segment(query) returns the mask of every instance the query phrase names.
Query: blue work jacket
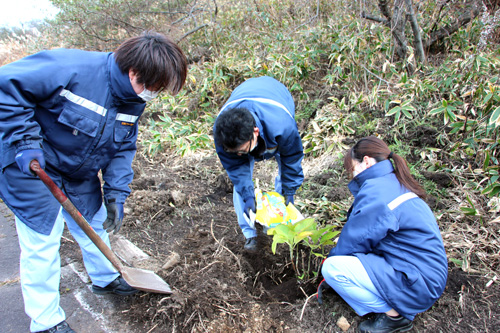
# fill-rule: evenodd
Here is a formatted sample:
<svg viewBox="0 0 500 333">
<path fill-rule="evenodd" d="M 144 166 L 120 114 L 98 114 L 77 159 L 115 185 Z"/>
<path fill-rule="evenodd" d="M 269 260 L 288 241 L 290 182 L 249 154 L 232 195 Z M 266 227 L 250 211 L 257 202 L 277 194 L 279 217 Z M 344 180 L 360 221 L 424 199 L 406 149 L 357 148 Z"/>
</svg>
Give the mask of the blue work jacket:
<svg viewBox="0 0 500 333">
<path fill-rule="evenodd" d="M 293 195 L 301 185 L 304 178 L 301 163 L 304 155 L 302 143 L 295 120 L 295 106 L 291 94 L 283 84 L 273 78 L 264 76 L 247 80 L 235 89 L 228 100 L 222 108 L 220 113 L 229 112 L 234 108 L 244 108 L 250 111 L 259 129 L 259 145 L 265 145 L 265 149 L 258 149 L 264 152 L 259 156 L 254 156 L 250 154 L 238 156 L 237 154 L 224 152 L 223 146 L 215 141 L 216 151 L 220 160 L 234 186 L 234 190 L 238 192 L 244 199 L 254 197 L 254 186 L 250 170 L 251 160 L 260 161 L 271 158 L 279 153 L 281 161 L 281 178 L 283 195 Z"/>
<path fill-rule="evenodd" d="M 433 213 L 424 201 L 401 185 L 395 175 L 393 166 L 390 160 L 384 160 L 359 173 L 348 185 L 355 199 L 349 212 L 347 221 L 339 237 L 337 245 L 330 251 L 329 256 L 340 255 L 353 255 L 359 258 L 375 286 L 390 306 L 411 321 L 416 314 L 427 310 L 442 294 L 446 285 L 448 268 L 446 255 L 440 232 Z"/>
<path fill-rule="evenodd" d="M 144 112 L 145 104 L 134 91 L 128 75 L 120 70 L 112 53 L 92 52 L 77 50 L 57 49 L 40 52 L 4 66 L 0 70 L 0 196 L 20 220 L 34 230 L 43 234 L 50 234 L 60 206 L 38 178 L 24 175 L 15 162 L 15 154 L 25 149 L 42 148 L 46 162 L 46 171 L 69 198 L 87 220 L 91 220 L 102 204 L 101 182 L 98 175 L 101 170 L 104 183 L 102 187 L 106 199 L 114 199 L 122 204 L 130 193 L 129 185 L 133 178 L 132 163 L 136 150 L 139 117 Z"/>
</svg>

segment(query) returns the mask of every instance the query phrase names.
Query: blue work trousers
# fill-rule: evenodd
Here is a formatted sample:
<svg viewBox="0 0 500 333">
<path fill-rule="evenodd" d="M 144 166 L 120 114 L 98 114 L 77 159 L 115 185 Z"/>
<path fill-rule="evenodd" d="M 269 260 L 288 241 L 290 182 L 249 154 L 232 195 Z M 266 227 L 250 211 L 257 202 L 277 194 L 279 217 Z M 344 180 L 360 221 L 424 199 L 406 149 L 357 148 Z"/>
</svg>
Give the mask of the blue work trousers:
<svg viewBox="0 0 500 333">
<path fill-rule="evenodd" d="M 322 268 L 322 274 L 328 284 L 355 310 L 358 315 L 362 316 L 368 313 L 384 313 L 392 309 L 392 308 L 382 297 L 372 282 L 364 267 L 358 258 L 354 256 L 331 256 L 324 261 Z"/>
<path fill-rule="evenodd" d="M 86 270 L 93 283 L 98 286 L 103 287 L 107 285 L 119 276 L 118 272 L 65 210 L 61 209 L 50 235 L 40 234 L 28 227 L 16 217 L 16 225 L 21 251 L 20 268 L 21 284 L 26 313 L 31 319 L 30 331 L 35 332 L 45 330 L 52 327 L 65 320 L 65 314 L 59 303 L 60 298 L 59 291 L 61 264 L 59 249 L 65 221 L 72 235 L 79 245 L 81 249 Z M 107 216 L 106 208 L 103 204 L 90 224 L 94 230 L 109 247 L 109 238 L 107 232 L 101 227 Z"/>
</svg>

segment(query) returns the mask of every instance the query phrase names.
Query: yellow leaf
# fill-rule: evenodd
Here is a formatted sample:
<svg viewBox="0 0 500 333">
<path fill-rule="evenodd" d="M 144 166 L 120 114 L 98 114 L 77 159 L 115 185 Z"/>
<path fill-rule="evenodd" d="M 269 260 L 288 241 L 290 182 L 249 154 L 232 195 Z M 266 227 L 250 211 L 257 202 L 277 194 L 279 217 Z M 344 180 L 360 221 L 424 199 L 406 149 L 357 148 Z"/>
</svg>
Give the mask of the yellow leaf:
<svg viewBox="0 0 500 333">
<path fill-rule="evenodd" d="M 312 235 L 313 233 L 310 231 L 304 231 L 298 234 L 299 239 L 300 238 L 304 238 Z"/>
<path fill-rule="evenodd" d="M 470 90 L 472 91 L 469 91 L 463 94 L 462 97 L 467 97 L 471 95 L 476 91 L 474 90 Z"/>
<path fill-rule="evenodd" d="M 321 132 L 321 129 L 315 121 L 312 121 L 312 124 L 315 131 L 316 132 L 318 133 Z"/>
</svg>

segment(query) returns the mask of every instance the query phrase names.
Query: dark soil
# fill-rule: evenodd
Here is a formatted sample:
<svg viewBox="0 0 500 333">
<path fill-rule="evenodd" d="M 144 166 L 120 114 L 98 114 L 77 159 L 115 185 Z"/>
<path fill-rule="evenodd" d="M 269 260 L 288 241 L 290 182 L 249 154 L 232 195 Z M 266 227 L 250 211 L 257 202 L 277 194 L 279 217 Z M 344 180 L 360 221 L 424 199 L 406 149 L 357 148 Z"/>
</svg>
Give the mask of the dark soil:
<svg viewBox="0 0 500 333">
<path fill-rule="evenodd" d="M 289 252 L 285 245 L 278 245 L 276 256 L 271 251 L 272 238 L 260 232 L 258 238 L 260 250 L 254 253 L 243 250 L 244 239 L 238 226 L 232 204 L 232 185 L 214 154 L 180 159 L 166 156 L 149 159 L 139 153 L 134 163 L 135 178 L 131 186 L 133 192 L 126 203 L 124 225 L 120 232 L 155 260 L 156 266 L 143 268 L 152 269 L 169 284 L 174 292 L 170 295 L 141 293 L 116 302 L 124 314 L 124 320 L 130 323 L 131 331 L 154 332 L 338 332 L 343 330 L 354 332 L 362 319 L 332 290 L 325 292 L 323 306 L 318 304 L 314 295 L 319 281 L 315 276 L 321 259 L 311 261 L 310 277 L 303 280 L 297 278 L 289 262 Z M 467 273 L 450 261 L 448 283 L 444 294 L 432 308 L 416 317 L 413 332 L 496 332 L 500 323 L 500 290 L 498 282 L 488 284 L 492 277 L 483 273 Z M 307 174 L 302 190 L 298 192 L 297 201 L 323 197 L 332 202 L 349 202 L 351 197 L 340 167 L 336 162 L 330 164 L 317 174 Z M 272 189 L 273 175 L 276 171 L 274 161 L 256 163 L 254 176 L 263 189 Z M 455 257 L 462 251 L 457 243 L 463 236 L 446 232 L 444 237 L 449 257 Z M 433 181 L 443 190 L 453 185 L 447 175 L 424 173 L 426 179 Z M 75 242 L 63 241 L 62 250 L 75 256 L 79 251 Z M 449 226 L 456 226 L 457 221 L 440 219 L 441 230 L 450 230 Z M 429 203 L 434 210 L 447 203 L 433 201 L 432 196 Z M 324 214 L 319 217 L 335 223 L 336 217 Z M 308 258 L 307 251 L 301 249 L 302 260 Z M 497 234 L 498 227 L 492 233 Z"/>
<path fill-rule="evenodd" d="M 186 158 L 156 157 L 152 161 L 139 154 L 134 163 L 135 179 L 132 185 L 132 193 L 126 204 L 126 215 L 121 233 L 160 263 L 154 269 L 173 289 L 173 295 L 141 293 L 127 298 L 127 302 L 119 304 L 133 330 L 148 332 L 336 332 L 344 330 L 354 332 L 362 319 L 333 291 L 325 292 L 323 306 L 318 304 L 314 295 L 319 281 L 314 276 L 320 261 L 312 261 L 311 278 L 304 280 L 297 279 L 289 261 L 288 248 L 279 244 L 276 255 L 271 252 L 271 237 L 259 232 L 260 250 L 254 253 L 243 251 L 244 239 L 238 227 L 232 205 L 232 186 L 216 156 L 212 155 Z M 500 290 L 498 281 L 486 287 L 490 279 L 481 274 L 468 274 L 450 262 L 448 284 L 440 300 L 429 310 L 416 316 L 413 332 L 496 332 L 500 323 Z M 350 195 L 345 186 L 346 180 L 339 179 L 339 165 L 332 165 L 329 171 L 316 175 L 307 176 L 303 187 L 324 194 L 329 201 L 349 200 Z M 272 162 L 256 163 L 255 174 L 262 188 L 271 188 L 274 171 Z M 449 187 L 449 179 L 440 175 L 425 174 L 426 179 L 436 179 L 440 187 Z M 72 250 L 77 245 L 63 241 L 63 251 Z M 442 228 L 455 221 L 439 221 Z M 342 317 L 348 326 L 344 327 L 339 321 Z M 311 195 L 303 190 L 299 195 Z"/>
</svg>

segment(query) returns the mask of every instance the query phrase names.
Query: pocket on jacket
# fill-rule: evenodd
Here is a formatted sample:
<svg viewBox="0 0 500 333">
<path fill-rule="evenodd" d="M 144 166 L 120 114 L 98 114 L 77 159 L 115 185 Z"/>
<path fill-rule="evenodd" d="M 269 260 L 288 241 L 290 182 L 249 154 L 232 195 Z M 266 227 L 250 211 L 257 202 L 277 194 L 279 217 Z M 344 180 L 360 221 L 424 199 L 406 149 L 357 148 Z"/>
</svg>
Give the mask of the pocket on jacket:
<svg viewBox="0 0 500 333">
<path fill-rule="evenodd" d="M 122 143 L 125 139 L 129 138 L 134 129 L 135 124 L 138 120 L 139 116 L 134 115 L 130 114 L 121 113 L 117 113 L 114 129 L 114 141 L 117 143 Z"/>
<path fill-rule="evenodd" d="M 72 105 L 66 105 L 58 117 L 58 121 L 63 124 L 72 128 L 78 132 L 74 134 L 83 133 L 91 137 L 96 137 L 99 127 L 99 122 L 89 118 L 83 114 L 83 112 L 79 111 L 77 107 Z"/>
<path fill-rule="evenodd" d="M 116 121 L 114 129 L 114 140 L 116 143 L 120 143 L 124 141 L 124 140 L 128 138 L 133 129 L 133 126 L 120 124 L 122 123 L 118 121 Z"/>
</svg>

